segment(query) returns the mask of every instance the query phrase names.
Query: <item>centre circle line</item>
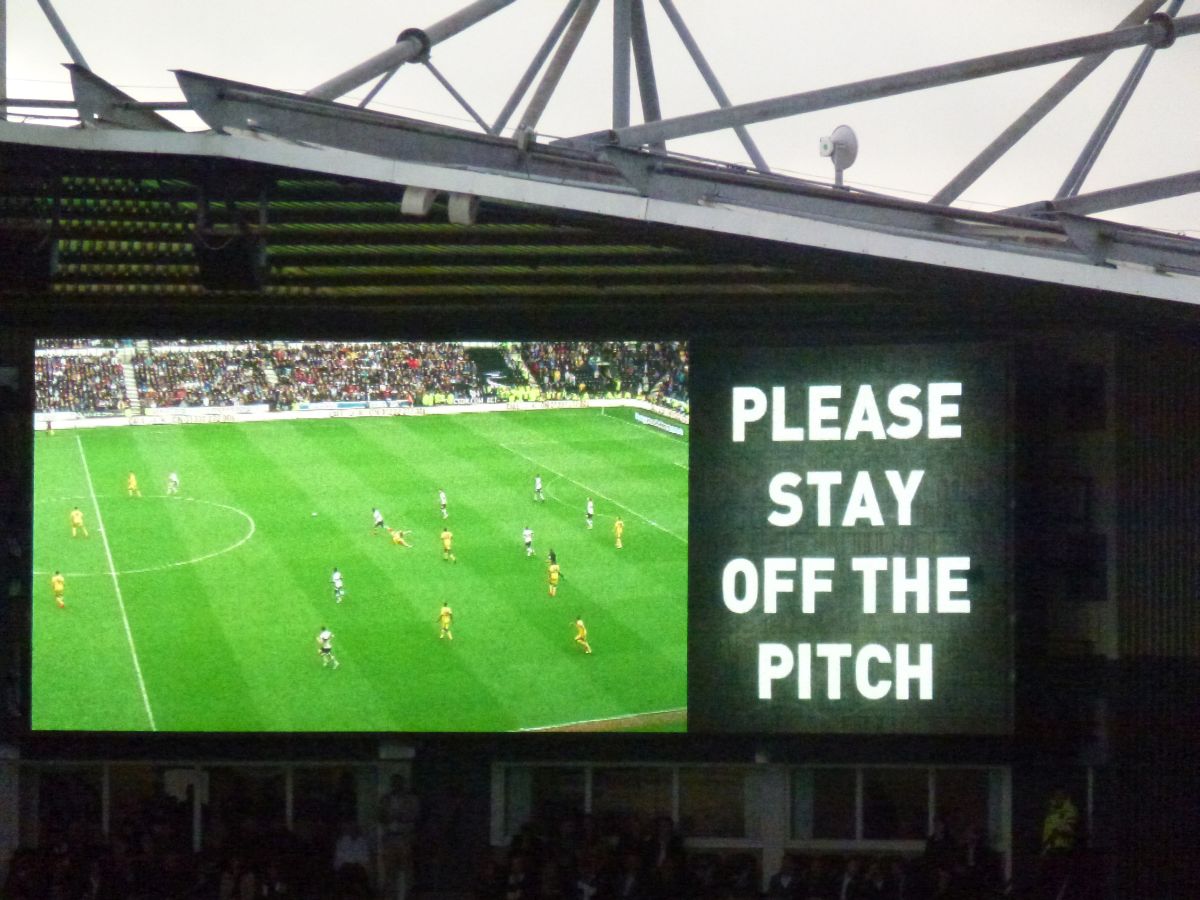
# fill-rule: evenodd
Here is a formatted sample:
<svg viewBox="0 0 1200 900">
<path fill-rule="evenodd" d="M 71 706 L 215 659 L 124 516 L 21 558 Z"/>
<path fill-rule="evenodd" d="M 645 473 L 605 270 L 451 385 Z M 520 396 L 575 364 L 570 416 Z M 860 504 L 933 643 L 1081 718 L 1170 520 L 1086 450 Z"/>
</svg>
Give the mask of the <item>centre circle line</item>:
<svg viewBox="0 0 1200 900">
<path fill-rule="evenodd" d="M 193 502 L 224 509 L 237 514 L 244 518 L 248 524 L 248 530 L 241 538 L 232 544 L 211 552 L 185 560 L 134 569 L 117 569 L 116 574 L 120 576 L 163 571 L 173 568 L 191 565 L 234 551 L 253 537 L 256 531 L 256 524 L 254 519 L 242 509 L 213 501 L 195 498 L 184 498 L 178 502 Z M 104 576 L 110 574 L 106 572 L 67 572 L 64 576 L 73 578 Z M 33 575 L 44 575 L 49 573 L 34 569 Z M 76 498 L 64 498 L 70 500 Z"/>
</svg>

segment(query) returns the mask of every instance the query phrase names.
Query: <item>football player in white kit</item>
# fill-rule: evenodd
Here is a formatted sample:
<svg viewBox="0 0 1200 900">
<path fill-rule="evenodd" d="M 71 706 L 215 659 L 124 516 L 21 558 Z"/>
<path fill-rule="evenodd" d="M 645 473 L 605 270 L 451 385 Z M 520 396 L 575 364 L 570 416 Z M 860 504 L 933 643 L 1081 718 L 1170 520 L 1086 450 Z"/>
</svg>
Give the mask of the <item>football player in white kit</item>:
<svg viewBox="0 0 1200 900">
<path fill-rule="evenodd" d="M 534 484 L 534 497 L 535 501 L 545 502 L 545 498 L 543 492 L 543 485 L 541 476 L 540 474 L 535 475 Z"/>
<path fill-rule="evenodd" d="M 442 518 L 444 519 L 448 518 L 447 501 L 447 497 L 444 490 L 439 489 L 438 493 Z"/>
<path fill-rule="evenodd" d="M 586 503 L 586 521 L 588 530 L 593 528 L 594 508 L 593 500 L 589 497 Z"/>
<path fill-rule="evenodd" d="M 533 530 L 526 526 L 523 530 L 523 539 L 527 557 L 530 557 L 534 555 L 533 542 Z"/>
<path fill-rule="evenodd" d="M 319 654 L 322 660 L 323 667 L 327 667 L 331 664 L 336 669 L 340 664 L 332 650 L 332 645 L 333 633 L 323 626 L 316 638 Z"/>
<path fill-rule="evenodd" d="M 173 471 L 168 476 L 166 490 L 167 495 L 177 495 L 179 491 L 179 475 Z"/>
<path fill-rule="evenodd" d="M 334 567 L 331 576 L 331 581 L 335 602 L 340 604 L 344 597 L 344 586 L 343 577 L 337 567 Z"/>
<path fill-rule="evenodd" d="M 388 530 L 381 512 L 378 508 L 372 508 L 373 523 L 374 521 L 372 532 L 374 534 L 378 533 L 380 529 Z"/>
</svg>

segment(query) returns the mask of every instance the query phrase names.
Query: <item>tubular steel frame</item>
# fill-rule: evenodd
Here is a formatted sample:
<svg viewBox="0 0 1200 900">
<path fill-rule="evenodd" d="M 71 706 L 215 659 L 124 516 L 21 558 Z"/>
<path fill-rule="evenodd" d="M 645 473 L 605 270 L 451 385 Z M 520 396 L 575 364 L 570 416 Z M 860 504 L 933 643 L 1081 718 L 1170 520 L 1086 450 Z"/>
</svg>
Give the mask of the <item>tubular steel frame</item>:
<svg viewBox="0 0 1200 900">
<path fill-rule="evenodd" d="M 1117 49 L 1140 46 L 1144 49 L 1053 199 L 1012 208 L 1009 215 L 1044 217 L 1087 209 L 1111 209 L 1199 191 L 1194 172 L 1147 180 L 1081 196 L 1082 185 L 1156 50 L 1170 47 L 1176 39 L 1200 33 L 1200 15 L 1177 16 L 1183 0 L 1172 0 L 1166 13 L 1159 12 L 1167 0 L 1142 0 L 1110 31 L 789 95 L 736 104 L 728 97 L 673 0 L 659 0 L 659 5 L 717 103 L 716 109 L 674 117 L 662 117 L 644 0 L 612 0 L 612 128 L 556 142 L 608 159 L 615 149 L 664 154 L 667 140 L 732 128 L 756 170 L 766 175 L 771 169 L 746 129 L 751 124 L 1068 60 L 1079 61 L 932 198 L 931 206 L 947 207 Z M 497 138 L 538 79 L 511 138 L 522 151 L 537 140 L 535 129 L 602 0 L 568 0 L 499 114 L 490 126 L 429 60 L 431 48 L 512 5 L 517 0 L 476 0 L 426 28 L 407 28 L 390 48 L 310 89 L 304 97 L 331 102 L 374 79 L 379 79 L 359 106 L 365 108 L 405 62 L 423 62 L 438 81 L 471 116 L 484 134 Z M 138 103 L 93 74 L 50 0 L 36 0 L 72 60 L 77 95 L 73 105 L 87 125 L 152 129 L 170 127 L 153 110 L 179 108 L 177 104 Z M 0 0 L 0 118 L 15 108 L 61 108 L 61 102 L 9 98 L 5 95 L 5 0 Z M 631 124 L 631 91 L 634 72 L 641 100 L 643 123 Z M 80 85 L 87 85 L 87 97 L 79 96 Z"/>
</svg>

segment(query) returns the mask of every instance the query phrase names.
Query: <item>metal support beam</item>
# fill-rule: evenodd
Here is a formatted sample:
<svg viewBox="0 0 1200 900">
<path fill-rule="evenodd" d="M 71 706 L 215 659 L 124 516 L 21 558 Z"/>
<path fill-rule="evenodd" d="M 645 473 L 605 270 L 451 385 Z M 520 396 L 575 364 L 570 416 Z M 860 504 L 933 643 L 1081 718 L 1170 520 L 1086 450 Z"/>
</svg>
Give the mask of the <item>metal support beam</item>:
<svg viewBox="0 0 1200 900">
<path fill-rule="evenodd" d="M 648 123 L 661 121 L 661 112 L 645 14 L 643 0 L 633 0 L 631 9 L 632 15 L 631 35 L 644 121 Z M 659 149 L 664 149 L 661 141 L 650 142 L 650 146 Z"/>
<path fill-rule="evenodd" d="M 600 0 L 583 0 L 574 14 L 558 47 L 534 93 L 517 128 L 518 132 L 533 132 L 583 35 Z"/>
<path fill-rule="evenodd" d="M 659 0 L 663 8 L 717 103 L 722 109 L 729 109 L 732 104 L 672 0 Z M 741 125 L 734 127 L 734 132 L 757 169 L 763 172 L 770 172 L 769 167 L 746 129 Z"/>
<path fill-rule="evenodd" d="M 72 100 L 25 98 L 0 98 L 0 106 L 6 106 L 13 109 L 52 109 L 79 110 L 80 102 L 77 98 Z M 112 105 L 122 110 L 190 111 L 193 109 L 187 101 L 135 101 L 127 98 Z"/>
<path fill-rule="evenodd" d="M 412 36 L 402 39 L 381 53 L 309 90 L 307 96 L 322 99 L 333 100 L 408 61 L 418 58 L 426 48 L 419 38 Z M 475 2 L 424 30 L 431 46 L 447 39 L 514 2 L 514 0 L 477 0 Z"/>
<path fill-rule="evenodd" d="M 181 131 L 177 126 L 87 69 L 74 64 L 67 64 L 80 123 L 85 128 L 117 128 L 158 131 Z M 177 108 L 187 108 L 186 104 L 177 104 Z"/>
<path fill-rule="evenodd" d="M 64 23 L 58 15 L 50 0 L 37 0 L 45 16 L 74 63 L 84 68 L 90 68 L 78 47 L 74 42 Z"/>
<path fill-rule="evenodd" d="M 491 128 L 490 133 L 496 135 L 500 134 L 536 76 L 566 28 L 582 0 L 569 0 L 508 99 Z"/>
<path fill-rule="evenodd" d="M 632 0 L 614 0 L 613 39 L 612 128 L 622 128 L 630 125 L 630 55 Z"/>
<path fill-rule="evenodd" d="M 1056 198 L 1069 197 L 1077 195 L 1137 87 L 1155 52 L 1155 47 L 1145 47 L 1121 87 L 1099 122 L 1056 195 Z M 1173 18 L 1178 12 L 1184 0 L 1173 0 L 1165 13 Z"/>
<path fill-rule="evenodd" d="M 7 121 L 7 108 L 1 100 L 8 96 L 7 85 L 7 0 L 0 0 L 0 123 Z"/>
<path fill-rule="evenodd" d="M 1121 186 L 1053 201 L 1052 208 L 1057 211 L 1083 216 L 1103 211 L 1122 208 L 1193 193 L 1200 192 L 1200 170 Z"/>
<path fill-rule="evenodd" d="M 1085 36 L 862 81 L 709 111 L 612 131 L 578 136 L 571 141 L 614 142 L 623 146 L 634 146 L 786 117 L 909 92 L 924 88 L 957 83 L 1010 71 L 1015 71 L 1111 50 L 1148 44 L 1169 44 L 1174 38 L 1200 33 L 1200 14 L 1173 20 L 1153 20 L 1145 25 Z"/>
<path fill-rule="evenodd" d="M 390 81 L 399 70 L 400 64 L 383 74 L 376 83 L 358 104 L 358 108 L 365 110 L 378 94 Z"/>
<path fill-rule="evenodd" d="M 429 59 L 425 59 L 423 64 L 447 91 L 473 119 L 485 133 L 489 133 L 489 128 L 487 124 L 467 101 L 453 86 L 432 63 Z"/>
<path fill-rule="evenodd" d="M 976 157 L 931 198 L 930 202 L 937 205 L 950 205 L 1012 147 L 1108 58 L 1108 51 L 1082 58 Z M 1167 0 L 1143 0 L 1117 24 L 1117 29 L 1140 24 Z"/>
</svg>

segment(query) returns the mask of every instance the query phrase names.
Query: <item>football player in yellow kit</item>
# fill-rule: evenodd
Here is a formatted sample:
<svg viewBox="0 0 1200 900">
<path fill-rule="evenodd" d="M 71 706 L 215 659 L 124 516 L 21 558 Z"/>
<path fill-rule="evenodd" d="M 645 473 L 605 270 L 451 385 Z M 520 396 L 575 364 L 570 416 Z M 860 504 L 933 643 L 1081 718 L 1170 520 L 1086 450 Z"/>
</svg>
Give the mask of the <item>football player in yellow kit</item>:
<svg viewBox="0 0 1200 900">
<path fill-rule="evenodd" d="M 577 617 L 573 624 L 576 630 L 576 634 L 574 640 L 584 648 L 586 654 L 591 654 L 592 650 L 587 638 L 587 629 L 581 617 Z"/>
</svg>

